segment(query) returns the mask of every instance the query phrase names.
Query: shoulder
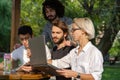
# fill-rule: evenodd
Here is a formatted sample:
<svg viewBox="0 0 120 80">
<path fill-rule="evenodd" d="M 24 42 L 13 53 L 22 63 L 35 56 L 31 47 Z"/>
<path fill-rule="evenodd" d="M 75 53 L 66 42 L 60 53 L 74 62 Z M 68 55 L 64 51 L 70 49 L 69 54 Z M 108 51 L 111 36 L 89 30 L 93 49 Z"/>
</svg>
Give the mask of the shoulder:
<svg viewBox="0 0 120 80">
<path fill-rule="evenodd" d="M 96 52 L 101 53 L 101 52 L 95 45 L 91 44 L 91 49 L 90 47 L 91 50 Z"/>
<path fill-rule="evenodd" d="M 103 63 L 104 62 L 102 53 L 96 46 L 92 45 L 90 49 L 90 52 L 88 49 L 89 53 L 89 58 L 90 56 L 91 60 L 95 61 L 99 61 Z"/>
<path fill-rule="evenodd" d="M 77 47 L 71 46 L 70 54 L 74 54 L 77 49 Z"/>
<path fill-rule="evenodd" d="M 65 23 L 69 25 L 73 22 L 71 18 L 67 17 L 66 18 L 65 16 L 60 19 L 65 22 Z"/>
<path fill-rule="evenodd" d="M 24 50 L 25 49 L 24 46 L 22 46 L 18 48 L 14 50 L 13 50 L 12 54 L 16 54 Z"/>
<path fill-rule="evenodd" d="M 51 27 L 53 25 L 49 22 L 46 23 L 44 28 L 49 27 Z"/>
<path fill-rule="evenodd" d="M 69 17 L 63 16 L 65 17 L 61 17 L 65 20 L 71 20 L 71 21 L 73 20 Z"/>
<path fill-rule="evenodd" d="M 66 46 L 67 49 L 71 50 L 76 47 L 72 46 Z"/>
<path fill-rule="evenodd" d="M 71 45 L 73 46 L 70 46 L 71 49 L 75 48 L 75 46 Z"/>
<path fill-rule="evenodd" d="M 92 44 L 91 43 L 91 47 L 90 45 L 88 52 L 89 51 L 92 57 L 92 55 L 95 57 L 100 56 L 98 57 L 102 57 L 102 53 L 97 47 Z"/>
<path fill-rule="evenodd" d="M 57 46 L 54 46 L 52 50 L 52 51 L 56 51 L 57 50 Z"/>
</svg>

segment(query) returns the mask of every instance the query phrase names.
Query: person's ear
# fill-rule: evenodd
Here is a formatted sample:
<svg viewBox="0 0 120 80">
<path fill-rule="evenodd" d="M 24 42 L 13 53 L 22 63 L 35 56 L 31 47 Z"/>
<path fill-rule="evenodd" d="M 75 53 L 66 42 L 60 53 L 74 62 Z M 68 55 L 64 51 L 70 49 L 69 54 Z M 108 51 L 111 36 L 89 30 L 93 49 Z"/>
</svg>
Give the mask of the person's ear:
<svg viewBox="0 0 120 80">
<path fill-rule="evenodd" d="M 86 34 L 87 33 L 83 30 L 81 30 L 82 34 Z"/>
</svg>

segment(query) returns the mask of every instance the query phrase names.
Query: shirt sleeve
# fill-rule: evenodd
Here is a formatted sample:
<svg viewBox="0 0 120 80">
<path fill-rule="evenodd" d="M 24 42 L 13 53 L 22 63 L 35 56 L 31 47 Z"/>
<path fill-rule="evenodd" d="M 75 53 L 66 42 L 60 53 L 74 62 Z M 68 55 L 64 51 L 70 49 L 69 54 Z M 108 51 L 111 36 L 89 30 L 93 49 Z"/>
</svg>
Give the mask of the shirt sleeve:
<svg viewBox="0 0 120 80">
<path fill-rule="evenodd" d="M 102 76 L 103 68 L 103 57 L 101 52 L 97 52 L 93 59 L 94 60 L 90 62 L 95 62 L 90 64 L 92 64 L 92 70 L 91 68 L 92 73 L 91 73 L 95 80 L 101 80 Z"/>
<path fill-rule="evenodd" d="M 52 60 L 52 65 L 53 65 L 59 68 L 66 68 L 70 67 L 71 57 L 71 53 L 68 53 L 66 56 L 60 59 Z"/>
<path fill-rule="evenodd" d="M 49 49 L 47 45 L 45 45 L 46 51 L 47 59 L 51 59 L 51 54 Z"/>
<path fill-rule="evenodd" d="M 11 54 L 11 58 L 15 60 L 19 59 L 18 58 L 17 55 L 18 57 L 17 51 L 15 49 Z"/>
</svg>

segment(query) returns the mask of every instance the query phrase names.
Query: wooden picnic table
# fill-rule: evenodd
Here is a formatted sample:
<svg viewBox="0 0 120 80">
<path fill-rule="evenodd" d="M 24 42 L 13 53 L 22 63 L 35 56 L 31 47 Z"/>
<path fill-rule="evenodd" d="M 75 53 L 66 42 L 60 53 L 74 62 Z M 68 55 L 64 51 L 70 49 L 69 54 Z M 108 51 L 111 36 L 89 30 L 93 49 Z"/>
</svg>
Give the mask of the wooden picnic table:
<svg viewBox="0 0 120 80">
<path fill-rule="evenodd" d="M 27 79 L 33 80 L 31 79 L 39 80 L 45 78 L 50 77 L 50 75 L 39 73 L 32 73 L 18 72 L 8 74 L 4 74 L 3 71 L 0 71 L 0 80 L 4 80 L 2 79 L 6 80 L 4 79 L 9 80 L 21 79 L 19 80 L 23 79 L 22 80 L 26 79 L 29 80 Z"/>
</svg>

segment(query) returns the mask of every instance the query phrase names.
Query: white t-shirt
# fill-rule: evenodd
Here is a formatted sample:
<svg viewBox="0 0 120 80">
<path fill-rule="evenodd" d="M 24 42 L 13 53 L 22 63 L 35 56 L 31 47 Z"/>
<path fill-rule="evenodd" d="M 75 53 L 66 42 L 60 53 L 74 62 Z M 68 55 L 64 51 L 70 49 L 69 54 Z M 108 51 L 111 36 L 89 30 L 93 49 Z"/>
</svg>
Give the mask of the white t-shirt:
<svg viewBox="0 0 120 80">
<path fill-rule="evenodd" d="M 22 65 L 30 61 L 30 60 L 27 56 L 27 51 L 24 46 L 22 46 L 12 52 L 11 55 L 12 59 L 15 60 L 20 60 L 20 65 Z M 45 44 L 46 49 L 47 59 L 51 59 L 51 54 L 49 49 Z"/>
<path fill-rule="evenodd" d="M 14 50 L 11 54 L 12 59 L 16 61 L 16 60 L 20 60 L 20 64 L 22 65 L 30 61 L 30 60 L 27 56 L 27 51 L 24 46 L 22 46 Z"/>
</svg>

